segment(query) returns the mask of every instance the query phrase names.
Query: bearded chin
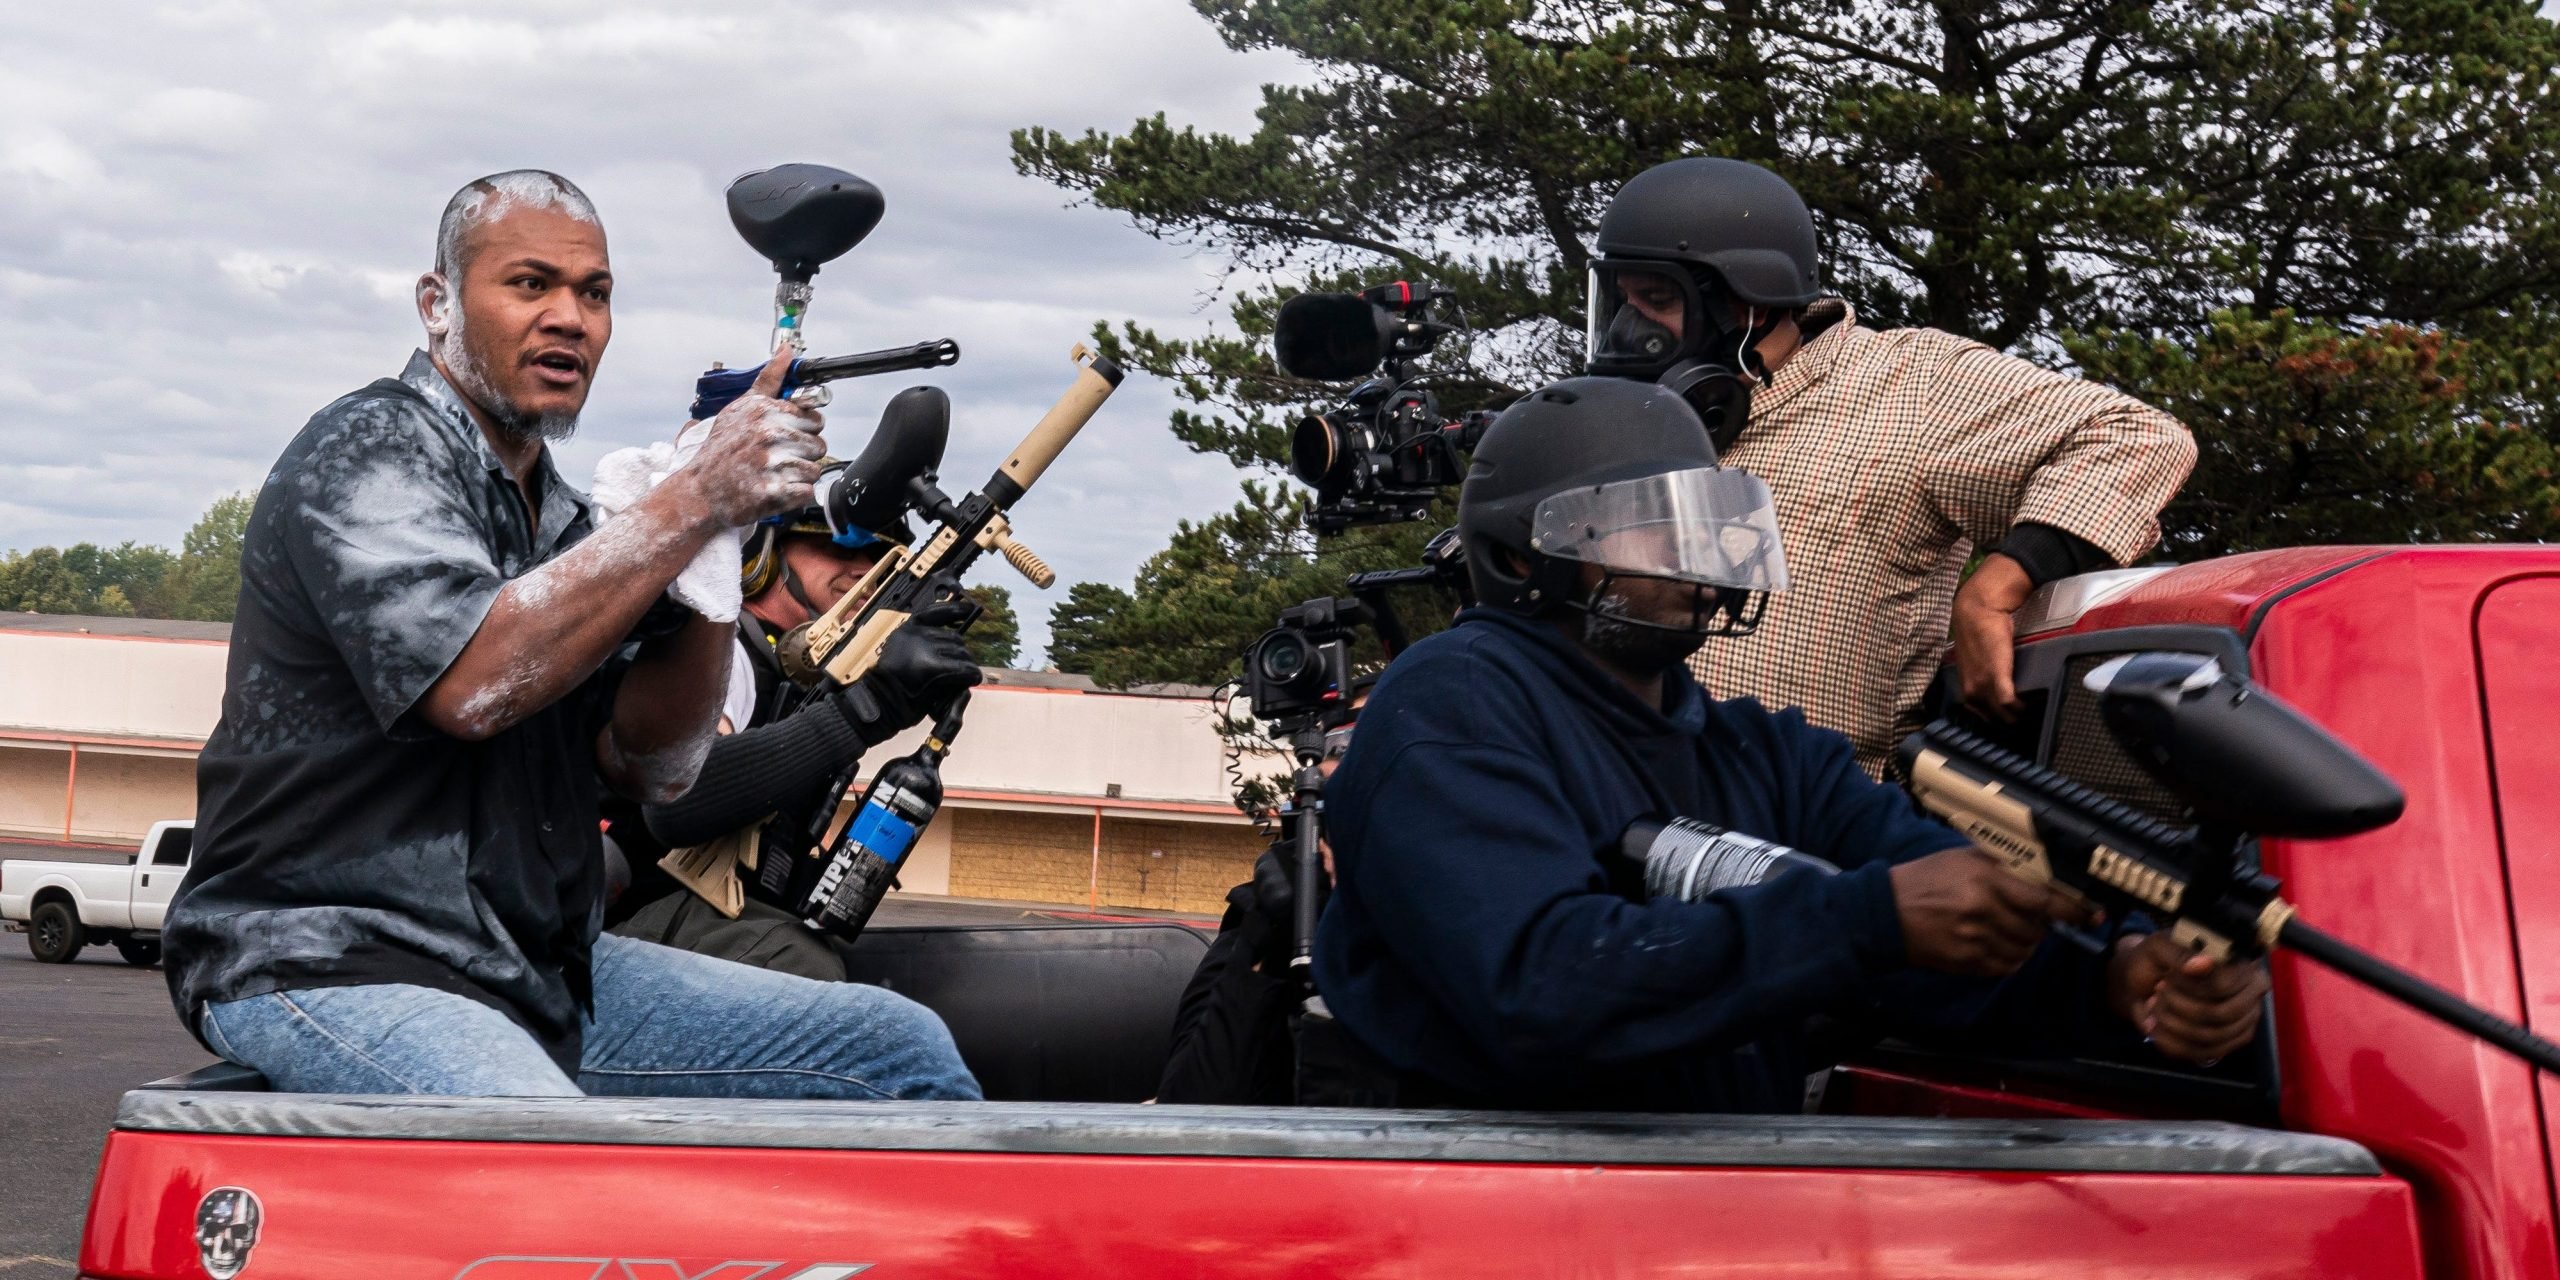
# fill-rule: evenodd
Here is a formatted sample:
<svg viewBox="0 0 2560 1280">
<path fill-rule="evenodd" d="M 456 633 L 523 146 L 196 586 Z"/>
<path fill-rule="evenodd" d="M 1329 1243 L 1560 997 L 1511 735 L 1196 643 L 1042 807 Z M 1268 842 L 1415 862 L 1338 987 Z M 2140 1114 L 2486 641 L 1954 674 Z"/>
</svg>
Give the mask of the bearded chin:
<svg viewBox="0 0 2560 1280">
<path fill-rule="evenodd" d="M 572 438 L 578 423 L 577 413 L 540 413 L 524 411 L 499 389 L 483 363 L 468 347 L 458 314 L 442 340 L 442 353 L 446 369 L 459 391 L 487 415 L 495 431 L 517 443 L 558 442 Z"/>
<path fill-rule="evenodd" d="M 1696 653 L 1708 638 L 1704 631 L 1644 623 L 1632 618 L 1625 597 L 1606 593 L 1593 600 L 1584 615 L 1581 643 L 1610 665 L 1641 676 L 1665 671 Z"/>
</svg>

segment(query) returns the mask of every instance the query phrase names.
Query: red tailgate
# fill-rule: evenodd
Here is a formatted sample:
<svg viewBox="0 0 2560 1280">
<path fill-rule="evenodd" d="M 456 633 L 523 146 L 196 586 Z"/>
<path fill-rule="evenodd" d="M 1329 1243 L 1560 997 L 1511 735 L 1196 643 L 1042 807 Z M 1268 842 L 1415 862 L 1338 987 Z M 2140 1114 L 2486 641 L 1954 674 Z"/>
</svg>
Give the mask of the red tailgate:
<svg viewBox="0 0 2560 1280">
<path fill-rule="evenodd" d="M 81 1258 L 85 1274 L 117 1280 L 200 1277 L 197 1212 L 219 1188 L 255 1195 L 262 1213 L 245 1279 L 361 1276 L 377 1280 L 833 1280 L 892 1277 L 1621 1275 L 1939 1277 L 1950 1276 L 2412 1277 L 2419 1274 L 2412 1196 L 2357 1147 L 2325 1138 L 2213 1124 L 1767 1117 L 1530 1116 L 1028 1104 L 818 1104 L 613 1100 L 305 1099 L 197 1093 L 133 1094 L 107 1147 Z"/>
</svg>

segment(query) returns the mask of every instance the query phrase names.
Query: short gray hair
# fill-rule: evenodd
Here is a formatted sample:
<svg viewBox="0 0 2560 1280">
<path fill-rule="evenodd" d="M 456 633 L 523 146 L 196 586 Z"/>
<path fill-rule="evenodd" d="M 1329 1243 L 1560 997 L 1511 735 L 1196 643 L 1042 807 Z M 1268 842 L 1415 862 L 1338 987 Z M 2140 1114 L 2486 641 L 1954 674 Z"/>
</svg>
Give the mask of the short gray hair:
<svg viewBox="0 0 2560 1280">
<path fill-rule="evenodd" d="M 591 201 L 576 185 L 556 173 L 535 169 L 516 169 L 477 178 L 456 191 L 443 210 L 437 231 L 434 272 L 458 287 L 460 271 L 467 265 L 465 241 L 470 230 L 517 206 L 555 209 L 578 221 L 601 225 Z"/>
</svg>

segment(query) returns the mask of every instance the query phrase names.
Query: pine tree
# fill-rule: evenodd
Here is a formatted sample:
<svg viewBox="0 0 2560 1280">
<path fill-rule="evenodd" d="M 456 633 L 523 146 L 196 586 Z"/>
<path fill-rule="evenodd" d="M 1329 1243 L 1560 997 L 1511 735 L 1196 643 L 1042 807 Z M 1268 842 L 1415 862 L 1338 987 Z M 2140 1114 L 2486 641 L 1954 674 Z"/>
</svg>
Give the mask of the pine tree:
<svg viewBox="0 0 2560 1280">
<path fill-rule="evenodd" d="M 1020 627 L 1009 589 L 1000 585 L 980 585 L 967 588 L 967 594 L 981 606 L 981 614 L 964 635 L 966 645 L 974 660 L 984 667 L 1011 667 L 1020 654 Z"/>
<path fill-rule="evenodd" d="M 2213 434 L 2168 551 L 2195 556 L 2285 540 L 2538 535 L 2530 477 L 2560 424 L 2560 186 L 2560 33 L 2527 2 L 2395 0 L 2309 5 L 2276 0 L 1802 0 L 1194 0 L 1231 48 L 1295 53 L 1314 83 L 1268 86 L 1251 134 L 1210 134 L 1155 116 L 1116 134 L 1029 128 L 1014 135 L 1016 167 L 1231 266 L 1230 332 L 1173 336 L 1127 326 L 1099 334 L 1117 358 L 1173 383 L 1189 406 L 1171 422 L 1178 439 L 1265 474 L 1281 463 L 1290 420 L 1334 391 L 1280 375 L 1267 354 L 1271 319 L 1286 294 L 1401 276 L 1454 287 L 1476 337 L 1442 364 L 1451 409 L 1487 406 L 1575 367 L 1589 236 L 1615 187 L 1654 162 L 1697 153 L 1771 165 L 1803 191 L 1824 233 L 1828 279 L 1872 325 L 1927 324 L 2090 373 L 2164 402 Z M 1169 616 L 1173 599 L 1265 602 L 1263 588 L 1324 560 L 1308 545 L 1246 569 L 1197 552 L 1265 545 L 1272 496 L 1183 529 L 1118 605 L 1098 588 L 1061 606 L 1052 624 L 1087 669 L 1208 676 L 1269 616 L 1226 607 L 1217 635 Z M 2216 495 L 2285 495 L 2264 482 L 2299 444 L 2306 407 L 2348 437 L 2365 440 L 2370 462 L 2335 477 L 2395 495 L 2451 484 L 2462 493 L 2395 521 L 2362 521 L 2346 499 L 2312 504 L 2286 520 L 2230 523 Z M 2302 377 L 2298 344 L 2334 341 L 2353 371 Z M 2352 427 L 2313 388 L 2367 397 Z M 2416 356 L 2462 366 L 2450 399 Z M 1318 593 L 1341 577 L 1329 563 L 1306 584 Z"/>
</svg>

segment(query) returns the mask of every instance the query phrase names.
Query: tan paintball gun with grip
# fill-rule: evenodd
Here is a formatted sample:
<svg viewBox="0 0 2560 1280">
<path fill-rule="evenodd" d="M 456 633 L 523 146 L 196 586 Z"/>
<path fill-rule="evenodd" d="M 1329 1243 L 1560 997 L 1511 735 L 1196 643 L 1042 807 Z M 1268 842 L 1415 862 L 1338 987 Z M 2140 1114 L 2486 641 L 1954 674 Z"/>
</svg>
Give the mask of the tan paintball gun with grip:
<svg viewBox="0 0 2560 1280">
<path fill-rule="evenodd" d="M 2105 909 L 2112 918 L 2147 914 L 2189 947 L 2222 958 L 2252 958 L 2280 948 L 2305 956 L 2394 1000 L 2558 1074 L 2560 1047 L 2300 920 L 2277 883 L 2241 854 L 2258 835 L 2312 840 L 2357 834 L 2396 822 L 2405 802 L 2398 785 L 2311 720 L 2200 654 L 2142 652 L 2100 665 L 2071 696 L 2094 697 L 2109 732 L 2138 766 L 2190 807 L 2198 822 L 2191 828 L 2162 822 L 1942 719 L 1906 739 L 1896 752 L 1913 796 L 2015 875 L 2064 889 Z"/>
<path fill-rule="evenodd" d="M 1053 585 L 1055 575 L 1035 553 L 1013 537 L 1007 511 L 1045 471 L 1118 386 L 1125 374 L 1113 363 L 1079 345 L 1070 353 L 1079 370 L 1069 390 L 1050 408 L 979 490 L 955 501 L 938 489 L 938 477 L 929 470 L 906 481 L 905 506 L 939 525 L 916 549 L 895 548 L 881 558 L 854 589 L 794 640 L 781 655 L 787 671 L 823 676 L 823 682 L 848 686 L 872 668 L 890 634 L 924 607 L 960 596 L 959 578 L 987 551 L 995 551 L 1039 588 Z"/>
</svg>

